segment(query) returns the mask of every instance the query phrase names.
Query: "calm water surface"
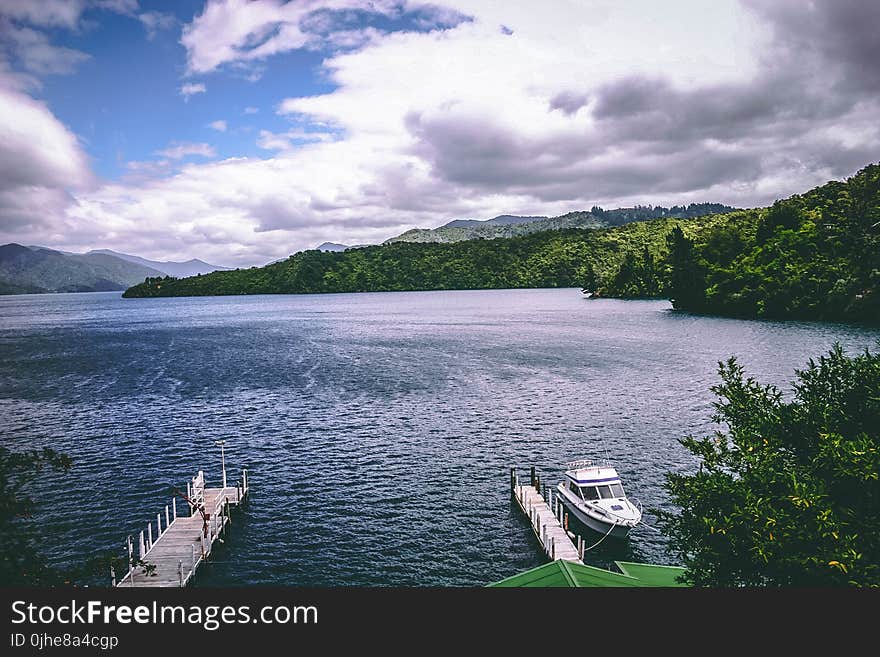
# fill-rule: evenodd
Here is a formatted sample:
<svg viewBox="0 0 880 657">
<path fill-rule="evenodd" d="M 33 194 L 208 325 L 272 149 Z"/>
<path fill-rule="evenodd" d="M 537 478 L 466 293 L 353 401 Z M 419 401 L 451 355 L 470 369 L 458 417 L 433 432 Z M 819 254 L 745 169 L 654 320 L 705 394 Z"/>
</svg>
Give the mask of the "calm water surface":
<svg viewBox="0 0 880 657">
<path fill-rule="evenodd" d="M 840 341 L 849 351 L 876 346 L 880 331 L 845 325 L 748 321 L 699 317 L 671 312 L 668 302 L 583 300 L 577 290 L 566 289 L 123 300 L 118 293 L 0 297 L 0 445 L 15 448 L 49 445 L 73 455 L 76 466 L 66 478 L 48 474 L 40 483 L 41 521 L 55 527 L 45 549 L 55 563 L 77 562 L 90 553 L 121 548 L 124 537 L 139 531 L 167 502 L 170 485 L 183 485 L 198 467 L 217 483 L 220 469 L 215 439 L 226 438 L 228 470 L 250 467 L 253 499 L 210 567 L 200 572 L 195 585 L 482 585 L 544 562 L 528 527 L 510 505 L 507 468 L 534 464 L 554 482 L 566 459 L 609 454 L 623 476 L 626 490 L 650 508 L 667 508 L 662 486 L 664 472 L 693 469 L 694 461 L 676 439 L 713 430 L 709 386 L 717 382 L 717 361 L 736 354 L 752 376 L 787 388 L 794 370 Z M 587 556 L 590 563 L 606 567 L 614 558 L 670 563 L 662 537 L 644 527 L 623 544 L 607 541 Z"/>
</svg>

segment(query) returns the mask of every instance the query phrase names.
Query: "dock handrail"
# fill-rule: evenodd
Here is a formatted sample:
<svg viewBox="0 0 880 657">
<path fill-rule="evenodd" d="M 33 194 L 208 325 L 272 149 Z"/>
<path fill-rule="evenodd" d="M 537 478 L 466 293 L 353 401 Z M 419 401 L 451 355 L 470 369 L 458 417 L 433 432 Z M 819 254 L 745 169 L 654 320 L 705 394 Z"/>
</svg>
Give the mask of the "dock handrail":
<svg viewBox="0 0 880 657">
<path fill-rule="evenodd" d="M 228 485 L 218 489 L 206 487 L 202 470 L 188 481 L 187 496 L 172 486 L 173 494 L 170 501 L 156 516 L 155 536 L 152 519 L 139 534 L 127 538 L 124 548 L 128 558 L 128 568 L 121 580 L 117 580 L 115 572 L 111 566 L 111 580 L 114 586 L 184 586 L 191 581 L 198 566 L 209 557 L 216 541 L 224 542 L 222 538 L 232 522 L 231 507 L 241 505 L 248 496 L 250 485 L 247 469 L 243 469 L 240 481 L 232 486 Z M 187 500 L 190 515 L 179 515 L 177 505 L 177 496 Z M 194 542 L 188 543 L 180 542 L 183 536 L 198 536 Z M 160 553 L 154 563 L 149 563 L 160 545 Z M 151 569 L 137 572 L 142 566 Z M 171 538 L 165 538 L 167 533 L 172 530 Z M 193 517 L 201 516 L 200 522 Z M 191 497 L 194 493 L 199 499 Z"/>
</svg>

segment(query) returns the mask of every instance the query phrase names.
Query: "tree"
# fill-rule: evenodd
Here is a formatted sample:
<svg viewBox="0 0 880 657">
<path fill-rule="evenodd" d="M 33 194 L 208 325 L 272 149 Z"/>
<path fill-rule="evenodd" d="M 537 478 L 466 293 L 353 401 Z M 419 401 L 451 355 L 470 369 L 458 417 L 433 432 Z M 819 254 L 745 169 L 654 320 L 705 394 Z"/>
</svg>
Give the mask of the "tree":
<svg viewBox="0 0 880 657">
<path fill-rule="evenodd" d="M 598 279 L 596 273 L 592 264 L 588 262 L 583 269 L 582 284 L 581 286 L 583 290 L 587 291 L 596 292 L 598 285 Z"/>
<path fill-rule="evenodd" d="M 641 295 L 647 297 L 656 297 L 660 292 L 659 285 L 657 279 L 656 267 L 654 258 L 646 244 L 642 251 L 639 275 L 641 282 Z"/>
<path fill-rule="evenodd" d="M 668 474 L 665 486 L 681 513 L 659 512 L 661 528 L 687 568 L 687 579 L 693 584 L 707 586 L 880 586 L 880 354 L 865 353 L 849 358 L 837 344 L 829 353 L 796 373 L 793 398 L 787 402 L 778 389 L 745 377 L 743 368 L 732 358 L 718 367 L 722 383 L 712 388 L 718 399 L 713 419 L 727 428 L 710 437 L 682 439 L 681 443 L 702 461 L 696 474 Z"/>
<path fill-rule="evenodd" d="M 34 526 L 30 520 L 37 510 L 37 504 L 28 491 L 30 485 L 46 468 L 58 471 L 68 471 L 73 463 L 69 457 L 49 448 L 19 452 L 14 452 L 0 446 L 0 585 L 6 586 L 23 585 L 46 585 L 60 582 L 64 578 L 59 572 L 48 565 L 39 548 Z"/>
<path fill-rule="evenodd" d="M 631 251 L 627 251 L 618 269 L 611 282 L 611 288 L 614 296 L 625 297 L 636 297 L 641 296 L 641 288 L 639 276 L 639 268 L 635 256 Z"/>
<path fill-rule="evenodd" d="M 790 202 L 777 200 L 766 213 L 760 222 L 757 231 L 756 239 L 759 244 L 763 243 L 773 235 L 777 228 L 793 230 L 799 226 L 802 220 L 802 215 L 798 207 Z"/>
<path fill-rule="evenodd" d="M 666 237 L 668 254 L 667 259 L 670 274 L 666 290 L 675 309 L 699 310 L 703 307 L 705 299 L 705 273 L 698 261 L 692 241 L 685 237 L 680 226 L 675 226 Z"/>
</svg>

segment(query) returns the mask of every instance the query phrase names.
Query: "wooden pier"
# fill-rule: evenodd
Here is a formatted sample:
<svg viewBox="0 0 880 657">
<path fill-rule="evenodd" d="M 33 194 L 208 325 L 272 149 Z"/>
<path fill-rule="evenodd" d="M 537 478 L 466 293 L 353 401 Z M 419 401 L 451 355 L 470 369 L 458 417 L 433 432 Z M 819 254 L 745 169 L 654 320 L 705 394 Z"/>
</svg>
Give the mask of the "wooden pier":
<svg viewBox="0 0 880 657">
<path fill-rule="evenodd" d="M 191 581 L 198 568 L 210 555 L 216 543 L 231 523 L 231 508 L 241 505 L 247 498 L 249 491 L 247 470 L 242 470 L 241 481 L 233 486 L 227 486 L 224 464 L 222 487 L 206 488 L 204 474 L 201 470 L 188 484 L 187 494 L 182 506 L 189 507 L 188 515 L 178 515 L 177 496 L 156 517 L 156 530 L 154 535 L 152 521 L 140 532 L 136 549 L 132 536 L 128 537 L 126 548 L 128 552 L 128 571 L 117 583 L 114 572 L 113 583 L 119 587 L 184 587 Z"/>
<path fill-rule="evenodd" d="M 540 479 L 536 475 L 533 466 L 529 483 L 519 482 L 515 467 L 511 469 L 511 492 L 519 507 L 527 517 L 544 553 L 553 561 L 562 560 L 583 564 L 584 542 L 582 537 L 576 536 L 567 530 L 568 521 L 565 509 L 558 496 L 554 494 L 552 488 L 545 485 L 542 490 Z"/>
</svg>

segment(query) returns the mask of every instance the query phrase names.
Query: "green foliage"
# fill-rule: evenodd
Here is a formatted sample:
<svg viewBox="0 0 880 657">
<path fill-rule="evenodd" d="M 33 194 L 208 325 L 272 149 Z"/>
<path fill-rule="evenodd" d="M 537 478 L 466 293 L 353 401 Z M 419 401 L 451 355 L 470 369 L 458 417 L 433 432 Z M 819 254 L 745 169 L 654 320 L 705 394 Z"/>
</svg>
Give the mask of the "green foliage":
<svg viewBox="0 0 880 657">
<path fill-rule="evenodd" d="M 661 526 L 686 567 L 689 582 L 704 586 L 880 586 L 880 355 L 868 352 L 848 358 L 838 344 L 817 362 L 811 360 L 805 370 L 796 372 L 793 399 L 786 401 L 778 389 L 747 378 L 735 358 L 719 365 L 721 383 L 711 388 L 718 398 L 713 419 L 727 428 L 710 437 L 683 439 L 682 444 L 702 461 L 697 474 L 667 474 L 666 487 L 681 513 L 660 512 Z"/>
<path fill-rule="evenodd" d="M 155 269 L 107 254 L 97 253 L 81 254 L 66 254 L 48 249 L 27 247 L 16 244 L 0 245 L 0 294 L 121 290 L 159 272 Z"/>
<path fill-rule="evenodd" d="M 653 255 L 646 245 L 644 246 L 638 259 L 632 251 L 626 252 L 616 272 L 608 284 L 600 288 L 599 295 L 622 298 L 650 298 L 659 296 L 661 291 L 660 282 L 660 275 Z"/>
<path fill-rule="evenodd" d="M 126 291 L 125 297 L 184 296 L 245 294 L 304 293 L 462 289 L 485 289 L 583 286 L 591 269 L 600 287 L 603 281 L 610 281 L 628 252 L 639 253 L 643 264 L 646 247 L 654 262 L 660 262 L 667 232 L 683 220 L 664 218 L 651 221 L 633 222 L 614 228 L 548 231 L 518 237 L 445 243 L 415 243 L 399 242 L 338 252 L 303 251 L 283 261 L 259 268 L 218 272 L 182 279 L 152 278 Z M 714 215 L 687 220 L 687 231 L 700 236 L 714 225 L 729 221 L 728 215 Z M 748 213 L 734 212 L 733 216 L 748 217 Z"/>
<path fill-rule="evenodd" d="M 29 492 L 40 475 L 46 470 L 68 471 L 72 464 L 70 457 L 48 448 L 19 452 L 14 452 L 0 446 L 0 585 L 6 586 L 23 585 L 45 585 L 63 582 L 63 575 L 48 565 L 39 548 L 39 541 L 33 524 L 30 520 L 37 511 L 38 505 Z"/>
<path fill-rule="evenodd" d="M 832 182 L 764 209 L 736 211 L 687 219 L 676 218 L 673 211 L 696 212 L 703 207 L 671 208 L 663 217 L 647 221 L 632 219 L 644 212 L 668 211 L 664 208 L 634 208 L 610 211 L 594 209 L 604 222 L 627 221 L 623 225 L 598 229 L 549 230 L 511 238 L 477 239 L 452 243 L 396 243 L 337 252 L 304 251 L 267 267 L 217 272 L 187 279 L 151 279 L 126 291 L 125 297 L 375 291 L 585 286 L 593 280 L 600 297 L 669 297 L 676 309 L 744 317 L 787 318 L 880 322 L 880 165 L 870 165 L 845 182 Z"/>
<path fill-rule="evenodd" d="M 594 206 L 589 212 L 577 211 L 556 217 L 544 218 L 536 217 L 524 222 L 505 222 L 503 216 L 488 221 L 458 220 L 434 229 L 413 229 L 384 242 L 452 243 L 466 240 L 507 238 L 551 230 L 588 229 L 623 225 L 630 222 L 645 221 L 661 218 L 690 218 L 733 211 L 735 208 L 715 203 L 693 203 L 686 206 L 675 206 L 668 208 L 661 206 L 639 206 L 609 210 Z"/>
<path fill-rule="evenodd" d="M 846 181 L 828 183 L 805 194 L 777 202 L 763 213 L 753 235 L 748 231 L 715 230 L 704 244 L 696 245 L 695 260 L 706 270 L 704 298 L 681 302 L 678 308 L 747 317 L 815 319 L 880 322 L 880 224 L 880 165 L 870 165 Z"/>
<path fill-rule="evenodd" d="M 698 259 L 694 246 L 694 242 L 686 237 L 680 227 L 676 226 L 667 237 L 669 276 L 666 287 L 674 308 L 686 308 L 696 310 L 700 310 L 704 304 L 705 272 L 705 267 Z"/>
</svg>

